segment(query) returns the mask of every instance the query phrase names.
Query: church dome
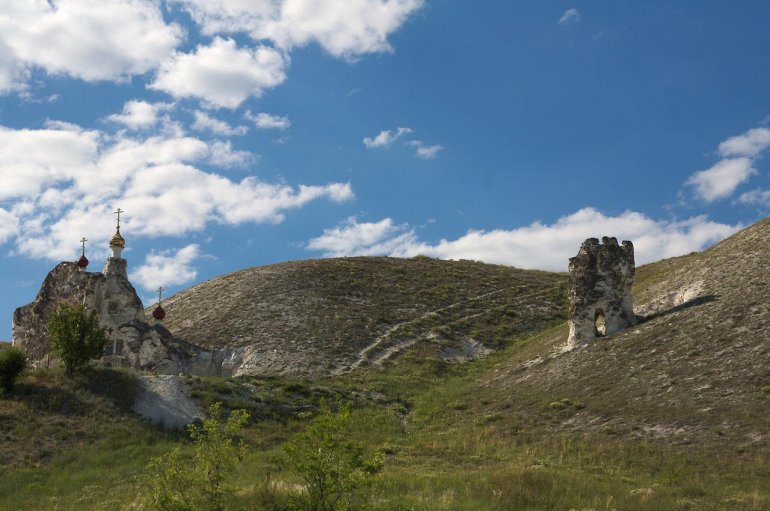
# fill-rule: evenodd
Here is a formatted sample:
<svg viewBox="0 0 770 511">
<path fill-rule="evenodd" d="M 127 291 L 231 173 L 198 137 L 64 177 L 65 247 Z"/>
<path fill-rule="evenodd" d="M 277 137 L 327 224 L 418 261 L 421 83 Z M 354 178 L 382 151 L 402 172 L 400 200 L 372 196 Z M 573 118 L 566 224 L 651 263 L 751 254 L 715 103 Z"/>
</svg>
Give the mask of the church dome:
<svg viewBox="0 0 770 511">
<path fill-rule="evenodd" d="M 88 266 L 89 262 L 85 255 L 81 255 L 77 261 L 76 260 L 76 264 L 79 268 L 84 269 Z"/>
<path fill-rule="evenodd" d="M 165 311 L 162 307 L 162 306 L 159 305 L 153 310 L 152 315 L 156 320 L 162 320 L 165 316 Z"/>
<path fill-rule="evenodd" d="M 117 247 L 124 248 L 125 246 L 125 241 L 123 237 L 121 235 L 118 227 L 115 234 L 112 238 L 110 242 L 110 247 Z"/>
</svg>

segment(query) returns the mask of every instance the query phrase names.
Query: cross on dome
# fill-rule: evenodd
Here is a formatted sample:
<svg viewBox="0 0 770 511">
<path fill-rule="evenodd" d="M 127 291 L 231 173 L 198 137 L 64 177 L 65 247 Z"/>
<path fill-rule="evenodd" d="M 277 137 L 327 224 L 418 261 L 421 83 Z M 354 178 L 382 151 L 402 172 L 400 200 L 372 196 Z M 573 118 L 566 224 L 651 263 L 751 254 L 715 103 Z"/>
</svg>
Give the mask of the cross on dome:
<svg viewBox="0 0 770 511">
<path fill-rule="evenodd" d="M 117 222 L 116 231 L 110 242 L 110 246 L 113 252 L 112 257 L 117 258 L 121 258 L 122 251 L 125 246 L 125 239 L 121 236 L 120 231 L 120 214 L 125 212 L 121 208 L 117 208 L 117 210 L 113 213 L 117 215 Z"/>
<path fill-rule="evenodd" d="M 76 264 L 81 271 L 84 270 L 88 266 L 89 262 L 85 255 L 85 244 L 87 240 L 84 236 L 80 241 L 82 246 L 82 250 L 81 255 L 76 262 Z"/>
<path fill-rule="evenodd" d="M 152 315 L 157 321 L 161 321 L 165 316 L 165 311 L 161 305 L 162 293 L 165 289 L 162 286 L 158 288 L 158 304 L 152 313 Z"/>
</svg>

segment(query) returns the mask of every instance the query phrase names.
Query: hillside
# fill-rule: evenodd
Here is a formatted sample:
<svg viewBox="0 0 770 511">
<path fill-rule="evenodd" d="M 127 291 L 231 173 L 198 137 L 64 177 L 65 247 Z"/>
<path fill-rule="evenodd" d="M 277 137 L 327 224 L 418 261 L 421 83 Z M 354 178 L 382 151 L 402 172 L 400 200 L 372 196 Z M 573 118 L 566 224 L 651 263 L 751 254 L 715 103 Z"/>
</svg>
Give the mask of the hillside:
<svg viewBox="0 0 770 511">
<path fill-rule="evenodd" d="M 553 431 L 601 432 L 611 437 L 652 439 L 679 444 L 717 445 L 741 453 L 770 453 L 770 288 L 770 219 L 766 219 L 705 251 L 644 266 L 638 269 L 635 296 L 637 314 L 645 314 L 638 325 L 572 352 L 547 356 L 549 350 L 564 340 L 564 328 L 541 334 L 528 364 L 509 359 L 486 377 L 482 386 L 489 395 L 505 396 L 489 408 L 526 410 L 527 420 L 548 424 Z M 548 409 L 543 403 L 557 403 Z"/>
<path fill-rule="evenodd" d="M 250 268 L 213 279 L 176 294 L 163 303 L 167 313 L 165 324 L 173 334 L 199 345 L 209 347 L 248 347 L 256 351 L 253 374 L 320 375 L 344 372 L 359 367 L 379 364 L 420 341 L 428 342 L 437 357 L 447 361 L 469 359 L 507 345 L 515 338 L 534 332 L 565 317 L 566 275 L 518 269 L 469 261 L 443 261 L 422 257 L 407 259 L 380 257 L 360 257 L 286 262 L 269 266 Z"/>
<path fill-rule="evenodd" d="M 286 263 L 234 273 L 177 294 L 168 304 L 170 327 L 195 341 L 213 346 L 266 343 L 313 378 L 261 377 L 184 377 L 192 395 L 203 407 L 222 400 L 227 408 L 248 410 L 253 418 L 244 435 L 248 449 L 227 509 L 290 510 L 291 495 L 303 482 L 274 462 L 286 439 L 306 426 L 319 400 L 353 402 L 357 426 L 350 435 L 383 453 L 384 469 L 372 491 L 372 510 L 600 509 L 709 511 L 770 509 L 770 416 L 770 267 L 770 220 L 765 220 L 703 252 L 638 267 L 634 290 L 640 322 L 631 328 L 569 352 L 562 350 L 567 334 L 563 303 L 566 276 L 460 261 L 436 261 L 428 259 L 352 258 Z M 191 450 L 184 438 L 143 424 L 128 409 L 136 391 L 135 374 L 103 369 L 68 381 L 59 370 L 25 375 L 15 393 L 0 402 L 0 495 L 0 509 L 136 509 L 145 465 L 150 458 L 176 447 Z M 485 349 L 489 355 L 464 365 L 449 361 L 478 355 Z M 324 371 L 310 371 L 312 363 L 324 364 Z"/>
</svg>

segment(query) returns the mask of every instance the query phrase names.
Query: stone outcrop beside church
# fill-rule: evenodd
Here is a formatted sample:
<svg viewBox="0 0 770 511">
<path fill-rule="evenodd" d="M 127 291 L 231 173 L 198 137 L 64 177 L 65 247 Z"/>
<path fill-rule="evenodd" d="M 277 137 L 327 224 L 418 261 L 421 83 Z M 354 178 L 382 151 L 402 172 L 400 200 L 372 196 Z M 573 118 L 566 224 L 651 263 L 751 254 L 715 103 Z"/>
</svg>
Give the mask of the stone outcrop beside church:
<svg viewBox="0 0 770 511">
<path fill-rule="evenodd" d="M 636 319 L 633 310 L 632 290 L 635 271 L 633 243 L 624 240 L 620 246 L 615 238 L 603 237 L 601 243 L 595 238 L 589 238 L 583 242 L 577 255 L 569 260 L 569 269 L 571 277 L 571 286 L 569 294 L 569 334 L 568 345 L 573 347 L 622 330 L 635 323 Z"/>
<path fill-rule="evenodd" d="M 89 310 L 96 311 L 109 339 L 103 362 L 107 364 L 169 372 L 178 372 L 195 350 L 174 338 L 162 324 L 151 324 L 145 321 L 143 304 L 123 271 L 113 271 L 101 273 L 82 271 L 76 263 L 62 262 L 49 272 L 33 302 L 17 309 L 13 316 L 13 344 L 24 351 L 33 366 L 44 366 L 50 364 L 50 341 L 46 328 L 49 317 L 59 303 L 67 303 L 71 305 L 84 304 Z"/>
</svg>

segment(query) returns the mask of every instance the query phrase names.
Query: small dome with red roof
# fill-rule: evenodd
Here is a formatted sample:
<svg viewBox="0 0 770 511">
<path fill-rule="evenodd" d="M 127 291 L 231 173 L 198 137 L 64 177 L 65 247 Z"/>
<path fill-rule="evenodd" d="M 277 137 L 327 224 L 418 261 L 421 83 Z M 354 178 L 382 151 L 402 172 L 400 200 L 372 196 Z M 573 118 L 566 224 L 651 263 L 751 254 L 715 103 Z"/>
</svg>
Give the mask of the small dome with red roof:
<svg viewBox="0 0 770 511">
<path fill-rule="evenodd" d="M 89 262 L 89 261 L 83 253 L 76 262 L 76 264 L 80 269 L 84 269 L 88 266 Z"/>
<path fill-rule="evenodd" d="M 162 306 L 159 305 L 153 310 L 152 315 L 156 320 L 162 320 L 165 316 L 165 311 L 162 307 Z"/>
</svg>

